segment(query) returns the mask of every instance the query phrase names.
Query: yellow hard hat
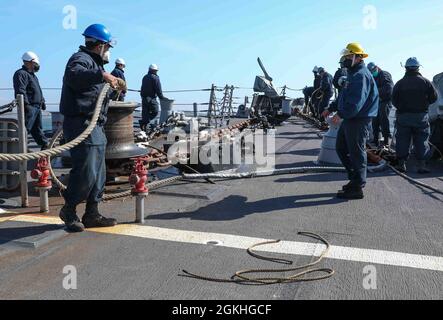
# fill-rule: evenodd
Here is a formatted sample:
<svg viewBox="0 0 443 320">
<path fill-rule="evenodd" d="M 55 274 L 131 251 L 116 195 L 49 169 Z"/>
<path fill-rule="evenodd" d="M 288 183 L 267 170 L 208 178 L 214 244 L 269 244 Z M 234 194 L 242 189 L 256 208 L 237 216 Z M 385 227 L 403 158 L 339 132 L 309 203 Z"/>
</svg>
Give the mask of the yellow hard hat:
<svg viewBox="0 0 443 320">
<path fill-rule="evenodd" d="M 345 49 L 341 52 L 341 56 L 343 57 L 345 56 L 354 54 L 363 56 L 363 58 L 368 58 L 369 56 L 364 50 L 360 44 L 358 43 L 351 43 L 347 45 L 346 49 Z"/>
</svg>

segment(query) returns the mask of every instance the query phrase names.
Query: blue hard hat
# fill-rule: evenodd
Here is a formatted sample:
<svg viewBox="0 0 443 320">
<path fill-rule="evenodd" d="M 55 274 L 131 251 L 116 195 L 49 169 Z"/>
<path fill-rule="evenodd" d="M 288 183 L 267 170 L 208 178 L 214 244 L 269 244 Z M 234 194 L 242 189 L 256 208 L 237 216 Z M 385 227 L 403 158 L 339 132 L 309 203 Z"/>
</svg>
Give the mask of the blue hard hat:
<svg viewBox="0 0 443 320">
<path fill-rule="evenodd" d="M 377 66 L 376 65 L 374 62 L 370 62 L 372 63 L 369 63 L 367 67 L 368 67 L 368 68 L 371 72 L 375 70 Z"/>
<path fill-rule="evenodd" d="M 421 65 L 416 57 L 412 57 L 408 59 L 405 65 L 405 68 L 417 68 L 421 67 Z"/>
<path fill-rule="evenodd" d="M 84 36 L 88 38 L 92 38 L 111 45 L 112 47 L 113 43 L 114 45 L 112 36 L 108 30 L 104 25 L 100 24 L 94 24 L 90 26 L 84 31 L 83 36 Z"/>
</svg>

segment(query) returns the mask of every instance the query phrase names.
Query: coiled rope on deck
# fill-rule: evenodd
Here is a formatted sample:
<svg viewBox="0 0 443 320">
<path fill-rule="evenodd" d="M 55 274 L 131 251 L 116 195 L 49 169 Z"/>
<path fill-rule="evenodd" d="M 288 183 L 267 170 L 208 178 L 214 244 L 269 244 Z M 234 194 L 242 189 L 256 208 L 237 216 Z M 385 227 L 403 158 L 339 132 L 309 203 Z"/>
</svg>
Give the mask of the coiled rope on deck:
<svg viewBox="0 0 443 320">
<path fill-rule="evenodd" d="M 332 277 L 335 273 L 334 269 L 326 268 L 312 268 L 319 264 L 327 255 L 330 249 L 330 245 L 328 241 L 321 236 L 317 234 L 309 232 L 299 232 L 298 234 L 316 239 L 322 242 L 326 245 L 326 249 L 322 253 L 318 259 L 311 263 L 293 268 L 285 269 L 249 269 L 236 272 L 230 279 L 227 279 L 198 275 L 182 269 L 184 276 L 199 280 L 221 283 L 233 283 L 249 285 L 262 285 L 285 284 L 299 282 L 307 282 L 323 280 Z M 255 247 L 271 244 L 280 243 L 282 240 L 276 240 L 255 244 L 247 249 L 248 254 L 258 259 L 273 262 L 287 264 L 291 264 L 294 262 L 283 259 L 278 259 L 260 256 L 252 251 Z M 245 276 L 250 274 L 283 273 L 292 272 L 295 271 L 301 271 L 291 276 L 283 277 L 259 277 Z M 304 276 L 311 274 L 317 274 L 319 273 L 323 273 L 325 274 L 314 277 L 305 278 Z"/>
</svg>

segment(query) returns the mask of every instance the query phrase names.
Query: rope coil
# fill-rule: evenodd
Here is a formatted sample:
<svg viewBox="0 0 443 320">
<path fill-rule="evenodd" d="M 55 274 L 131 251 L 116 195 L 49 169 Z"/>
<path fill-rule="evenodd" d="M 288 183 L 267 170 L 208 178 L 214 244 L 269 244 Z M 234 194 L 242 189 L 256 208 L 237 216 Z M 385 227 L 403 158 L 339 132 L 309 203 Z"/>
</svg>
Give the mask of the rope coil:
<svg viewBox="0 0 443 320">
<path fill-rule="evenodd" d="M 334 275 L 335 271 L 329 268 L 312 268 L 319 264 L 327 255 L 330 249 L 330 245 L 328 241 L 321 236 L 310 232 L 299 232 L 298 234 L 313 238 L 322 242 L 326 245 L 326 249 L 322 253 L 318 259 L 311 263 L 293 268 L 285 269 L 250 269 L 238 271 L 229 279 L 225 279 L 199 275 L 183 270 L 184 276 L 200 280 L 221 283 L 231 283 L 255 285 L 263 285 L 284 284 L 300 282 L 308 282 L 328 279 Z M 251 251 L 256 247 L 271 244 L 280 243 L 280 240 L 277 240 L 255 244 L 247 249 L 247 253 L 256 258 L 261 260 L 287 264 L 292 264 L 293 262 L 288 260 L 271 258 L 257 255 Z M 300 272 L 288 277 L 259 277 L 255 278 L 247 275 L 253 274 L 280 273 L 292 272 L 293 271 L 300 271 Z M 316 277 L 304 278 L 303 277 L 310 274 L 315 274 L 318 273 L 324 273 L 324 275 L 320 275 Z"/>
</svg>

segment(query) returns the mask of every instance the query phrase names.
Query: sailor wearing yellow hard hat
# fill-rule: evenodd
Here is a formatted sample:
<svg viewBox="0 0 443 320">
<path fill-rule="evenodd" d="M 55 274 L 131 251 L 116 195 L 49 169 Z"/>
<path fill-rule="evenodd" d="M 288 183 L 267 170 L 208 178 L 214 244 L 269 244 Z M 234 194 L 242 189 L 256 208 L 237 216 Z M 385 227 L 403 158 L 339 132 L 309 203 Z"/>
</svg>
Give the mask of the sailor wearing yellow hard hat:
<svg viewBox="0 0 443 320">
<path fill-rule="evenodd" d="M 331 110 L 325 111 L 324 116 L 328 116 L 332 111 L 338 111 L 332 120 L 337 123 L 343 119 L 343 121 L 338 133 L 336 147 L 338 155 L 347 171 L 350 182 L 338 193 L 337 197 L 344 199 L 361 199 L 364 197 L 363 190 L 366 184 L 367 174 L 367 165 L 366 142 L 369 137 L 369 132 L 372 119 L 378 115 L 379 95 L 378 90 L 373 76 L 364 63 L 364 59 L 370 56 L 365 51 L 359 43 L 350 43 L 341 53 L 343 66 L 347 68 L 348 74 L 346 82 L 339 96 L 336 106 L 336 110 Z"/>
</svg>

